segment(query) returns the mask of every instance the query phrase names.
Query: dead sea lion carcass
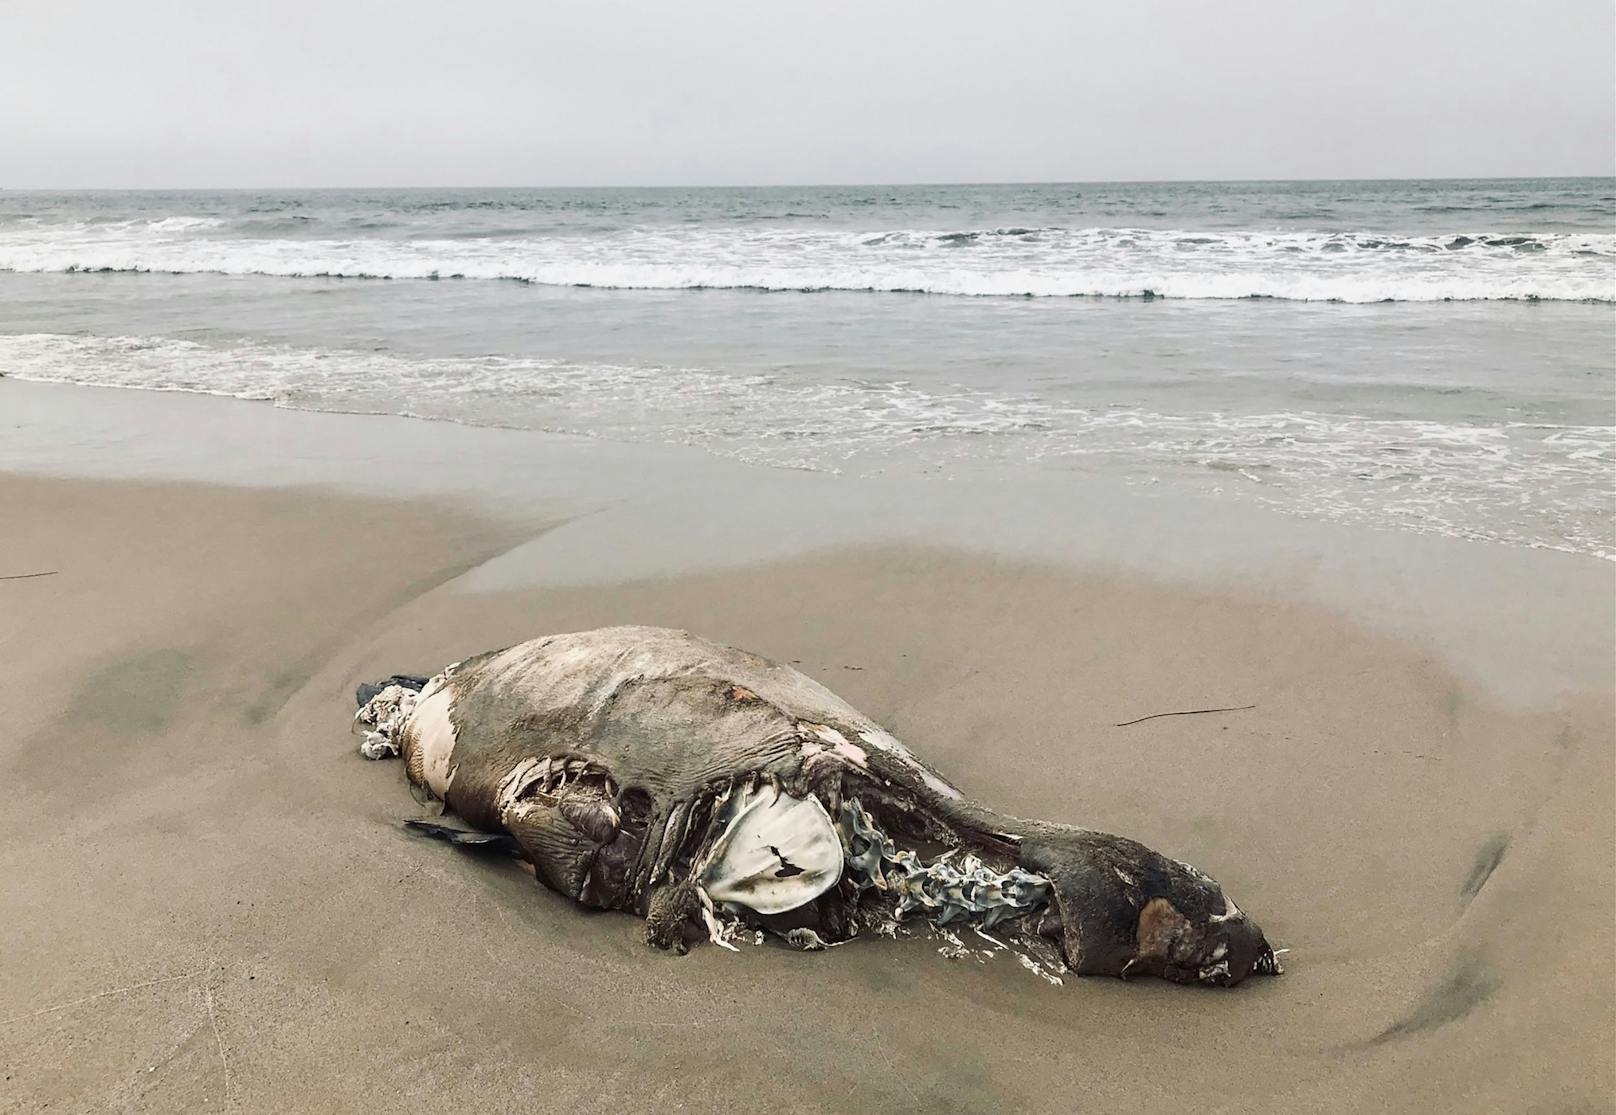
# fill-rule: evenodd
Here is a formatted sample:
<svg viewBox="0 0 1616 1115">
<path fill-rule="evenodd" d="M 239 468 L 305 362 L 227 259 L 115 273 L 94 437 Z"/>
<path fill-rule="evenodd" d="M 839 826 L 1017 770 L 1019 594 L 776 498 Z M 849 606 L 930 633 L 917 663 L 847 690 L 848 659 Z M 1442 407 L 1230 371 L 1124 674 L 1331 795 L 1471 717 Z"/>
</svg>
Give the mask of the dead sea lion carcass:
<svg viewBox="0 0 1616 1115">
<path fill-rule="evenodd" d="M 454 843 L 502 847 L 530 863 L 545 885 L 587 906 L 635 912 L 646 919 L 649 942 L 680 951 L 703 939 L 726 946 L 741 928 L 770 931 L 804 947 L 838 943 L 863 933 L 888 932 L 907 919 L 986 930 L 1083 975 L 1155 975 L 1179 982 L 1232 987 L 1252 972 L 1278 974 L 1281 966 L 1257 925 L 1204 873 L 1128 839 L 1072 826 L 1018 819 L 973 802 L 881 727 L 798 670 L 679 631 L 644 627 L 615 627 L 538 639 L 458 663 L 429 679 L 396 675 L 384 684 L 360 686 L 357 724 L 368 730 L 362 750 L 369 758 L 401 753 L 409 781 L 477 830 L 408 822 Z"/>
</svg>

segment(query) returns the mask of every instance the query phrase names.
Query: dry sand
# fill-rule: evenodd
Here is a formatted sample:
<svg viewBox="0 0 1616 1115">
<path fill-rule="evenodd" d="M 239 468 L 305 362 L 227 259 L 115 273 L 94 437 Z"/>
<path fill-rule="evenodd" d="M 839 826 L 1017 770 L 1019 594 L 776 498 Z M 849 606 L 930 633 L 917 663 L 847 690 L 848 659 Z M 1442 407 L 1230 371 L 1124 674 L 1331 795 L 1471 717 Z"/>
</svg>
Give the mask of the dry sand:
<svg viewBox="0 0 1616 1115">
<path fill-rule="evenodd" d="M 0 752 L 9 792 L 0 827 L 0 1110 L 1072 1111 L 1077 1110 L 1607 1110 L 1613 1097 L 1613 694 L 1567 691 L 1532 708 L 1499 704 L 1420 644 L 1387 636 L 1320 606 L 1110 569 L 1074 569 L 917 546 L 846 548 L 748 568 L 608 586 L 465 592 L 454 579 L 543 527 L 319 492 L 0 476 L 0 575 L 58 569 L 54 576 L 0 582 Z M 1075 977 L 1053 988 L 1004 958 L 946 961 L 928 941 L 857 943 L 820 955 L 766 947 L 675 957 L 649 952 L 634 918 L 577 910 L 510 865 L 475 861 L 401 833 L 397 821 L 420 814 L 396 764 L 361 761 L 347 729 L 357 680 L 421 670 L 539 633 L 626 622 L 678 625 L 794 663 L 878 718 L 973 794 L 1011 811 L 1127 833 L 1215 874 L 1288 954 L 1288 975 L 1223 992 Z M 1166 709 L 1248 704 L 1249 712 L 1113 724 Z"/>
</svg>

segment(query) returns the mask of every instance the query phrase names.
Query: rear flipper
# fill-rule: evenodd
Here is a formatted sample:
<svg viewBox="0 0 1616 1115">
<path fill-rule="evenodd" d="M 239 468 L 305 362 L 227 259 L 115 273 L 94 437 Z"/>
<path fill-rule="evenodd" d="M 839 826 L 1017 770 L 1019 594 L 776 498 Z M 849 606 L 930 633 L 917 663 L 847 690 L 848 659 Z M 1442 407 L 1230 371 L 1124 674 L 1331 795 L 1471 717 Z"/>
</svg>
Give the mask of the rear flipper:
<svg viewBox="0 0 1616 1115">
<path fill-rule="evenodd" d="M 417 834 L 447 842 L 470 852 L 521 855 L 521 850 L 515 839 L 508 835 L 471 830 L 421 820 L 405 820 L 404 825 Z"/>
<path fill-rule="evenodd" d="M 395 674 L 380 683 L 362 683 L 356 688 L 356 703 L 361 708 L 366 705 L 376 696 L 389 686 L 397 685 L 414 692 L 421 692 L 429 679 L 425 677 Z"/>
</svg>

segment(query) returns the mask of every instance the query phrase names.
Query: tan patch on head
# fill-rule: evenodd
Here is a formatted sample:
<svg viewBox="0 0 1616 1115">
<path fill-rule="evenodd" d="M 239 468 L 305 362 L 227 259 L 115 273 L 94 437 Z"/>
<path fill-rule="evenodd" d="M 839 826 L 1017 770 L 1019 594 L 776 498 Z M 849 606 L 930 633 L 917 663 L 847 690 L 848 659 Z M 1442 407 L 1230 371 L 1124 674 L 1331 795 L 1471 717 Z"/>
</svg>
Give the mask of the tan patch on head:
<svg viewBox="0 0 1616 1115">
<path fill-rule="evenodd" d="M 730 700 L 741 702 L 749 702 L 758 701 L 759 699 L 755 693 L 741 686 L 736 685 L 729 688 L 727 694 Z"/>
<path fill-rule="evenodd" d="M 1140 958 L 1156 958 L 1167 959 L 1172 944 L 1189 926 L 1189 921 L 1165 898 L 1159 897 L 1149 901 L 1140 912 L 1137 928 L 1138 954 Z"/>
</svg>

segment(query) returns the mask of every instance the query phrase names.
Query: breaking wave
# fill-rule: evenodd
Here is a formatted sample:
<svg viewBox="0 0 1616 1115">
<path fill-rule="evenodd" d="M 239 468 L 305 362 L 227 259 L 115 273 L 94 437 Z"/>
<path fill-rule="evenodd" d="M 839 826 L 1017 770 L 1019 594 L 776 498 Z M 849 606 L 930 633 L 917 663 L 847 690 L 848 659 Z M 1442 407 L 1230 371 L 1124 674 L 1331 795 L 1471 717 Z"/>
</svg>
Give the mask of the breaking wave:
<svg viewBox="0 0 1616 1115">
<path fill-rule="evenodd" d="M 379 220 L 295 221 L 289 217 L 237 219 L 174 216 L 154 220 L 51 222 L 17 219 L 0 228 L 0 270 L 19 272 L 138 272 L 372 279 L 512 280 L 545 285 L 622 289 L 897 292 L 968 296 L 1266 299 L 1352 302 L 1474 300 L 1616 301 L 1616 235 L 1588 232 L 1415 235 L 1328 232 L 1012 226 L 980 229 L 853 229 L 749 223 L 695 226 L 647 225 L 583 234 L 537 235 L 510 228 L 472 234 Z"/>
</svg>

